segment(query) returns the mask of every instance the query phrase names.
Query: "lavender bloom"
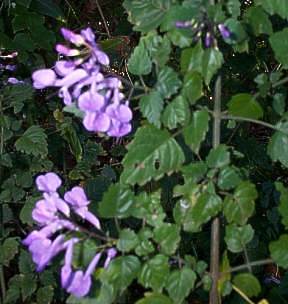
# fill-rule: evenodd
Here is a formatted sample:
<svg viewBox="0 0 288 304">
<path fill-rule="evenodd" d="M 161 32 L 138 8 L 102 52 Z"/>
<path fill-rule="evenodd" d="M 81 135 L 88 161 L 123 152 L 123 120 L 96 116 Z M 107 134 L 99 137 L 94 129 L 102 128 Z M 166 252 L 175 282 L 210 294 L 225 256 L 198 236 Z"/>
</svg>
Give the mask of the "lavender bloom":
<svg viewBox="0 0 288 304">
<path fill-rule="evenodd" d="M 64 196 L 65 201 L 71 205 L 75 213 L 79 215 L 82 219 L 84 219 L 88 221 L 98 229 L 101 229 L 100 222 L 95 215 L 91 213 L 88 209 L 87 205 L 90 203 L 88 200 L 84 191 L 81 187 L 73 187 L 71 191 L 66 192 Z"/>
<path fill-rule="evenodd" d="M 104 263 L 104 268 L 107 268 L 109 265 L 112 259 L 116 256 L 117 252 L 115 248 L 112 248 L 108 249 L 107 253 L 107 257 Z"/>
<path fill-rule="evenodd" d="M 231 34 L 230 30 L 223 24 L 219 24 L 218 27 L 219 30 L 221 35 L 222 35 L 223 39 L 227 39 L 230 38 Z"/>
<path fill-rule="evenodd" d="M 52 172 L 50 172 L 44 175 L 41 175 L 36 178 L 36 184 L 39 191 L 50 193 L 56 192 L 59 187 L 60 187 L 62 183 L 61 180 L 58 175 Z"/>
<path fill-rule="evenodd" d="M 177 28 L 187 28 L 192 27 L 192 22 L 190 21 L 176 21 L 176 22 L 175 24 Z"/>
<path fill-rule="evenodd" d="M 212 46 L 213 38 L 210 32 L 208 32 L 206 33 L 205 42 L 205 46 L 206 48 L 210 48 Z"/>
<path fill-rule="evenodd" d="M 59 87 L 58 96 L 63 99 L 64 104 L 68 106 L 75 101 L 78 106 L 84 113 L 83 125 L 89 131 L 105 133 L 110 136 L 119 137 L 126 135 L 131 131 L 132 112 L 129 107 L 128 102 L 124 100 L 124 96 L 118 91 L 122 84 L 116 77 L 104 77 L 101 71 L 102 65 L 109 65 L 109 58 L 99 47 L 95 40 L 95 36 L 91 28 L 83 29 L 79 35 L 66 28 L 62 28 L 61 32 L 65 40 L 72 44 L 72 47 L 61 44 L 56 44 L 56 51 L 60 54 L 66 56 L 67 59 L 57 61 L 53 69 L 44 69 L 36 71 L 32 74 L 33 84 L 36 89 L 43 89 L 47 87 Z M 110 105 L 114 109 L 112 112 Z"/>
<path fill-rule="evenodd" d="M 7 83 L 15 85 L 19 84 L 23 84 L 25 82 L 17 79 L 18 78 L 13 77 L 9 77 L 7 81 Z"/>
</svg>

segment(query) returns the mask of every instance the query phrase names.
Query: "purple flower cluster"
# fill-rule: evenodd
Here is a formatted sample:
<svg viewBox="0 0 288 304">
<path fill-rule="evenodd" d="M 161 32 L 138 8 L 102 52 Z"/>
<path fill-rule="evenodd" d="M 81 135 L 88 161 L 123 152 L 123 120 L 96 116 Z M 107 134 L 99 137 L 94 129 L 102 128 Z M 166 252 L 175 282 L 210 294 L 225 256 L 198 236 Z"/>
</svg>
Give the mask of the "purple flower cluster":
<svg viewBox="0 0 288 304">
<path fill-rule="evenodd" d="M 85 272 L 81 270 L 73 271 L 72 263 L 73 255 L 73 247 L 75 243 L 79 242 L 79 239 L 74 237 L 66 240 L 64 231 L 71 232 L 79 230 L 78 226 L 71 221 L 71 212 L 73 212 L 96 227 L 97 229 L 101 229 L 99 219 L 87 209 L 89 202 L 84 191 L 81 187 L 75 187 L 65 193 L 64 200 L 58 195 L 57 190 L 61 185 L 61 180 L 56 174 L 51 172 L 37 177 L 36 184 L 39 191 L 43 192 L 43 199 L 39 200 L 32 212 L 32 216 L 38 225 L 38 229 L 33 231 L 23 240 L 23 244 L 27 246 L 37 267 L 37 271 L 42 271 L 50 262 L 53 258 L 61 252 L 65 250 L 65 261 L 61 271 L 61 286 L 68 292 L 77 297 L 82 297 L 88 294 L 91 286 L 91 276 L 104 252 L 98 252 L 88 266 Z M 106 259 L 104 263 L 104 267 L 108 266 L 111 260 L 115 257 L 117 252 L 114 248 L 109 248 L 106 252 Z"/>
<path fill-rule="evenodd" d="M 62 44 L 56 44 L 56 50 L 60 56 L 65 56 L 65 60 L 58 60 L 52 69 L 43 69 L 35 71 L 32 76 L 34 89 L 43 89 L 47 87 L 58 87 L 59 91 L 58 95 L 62 98 L 65 105 L 69 106 L 75 101 L 80 110 L 84 112 L 83 126 L 90 131 L 106 133 L 108 136 L 121 137 L 127 134 L 131 131 L 131 126 L 132 112 L 127 101 L 125 101 L 124 96 L 120 91 L 121 85 L 121 81 L 115 77 L 104 77 L 100 67 L 109 65 L 109 58 L 104 52 L 100 50 L 95 40 L 95 36 L 90 27 L 83 30 L 78 34 L 62 27 L 61 32 L 65 40 L 74 46 L 71 48 Z"/>
<path fill-rule="evenodd" d="M 216 33 L 215 35 L 216 30 L 215 29 L 204 22 L 198 24 L 195 20 L 191 21 L 177 21 L 175 24 L 177 28 L 184 29 L 191 28 L 193 32 L 194 36 L 194 40 L 198 40 L 203 34 L 205 34 L 204 39 L 203 37 L 205 47 L 208 48 L 213 47 L 211 46 L 216 45 L 217 41 L 215 38 Z M 227 26 L 226 27 L 223 23 L 217 25 L 217 27 L 223 39 L 228 39 L 230 38 L 232 33 L 230 31 Z"/>
</svg>

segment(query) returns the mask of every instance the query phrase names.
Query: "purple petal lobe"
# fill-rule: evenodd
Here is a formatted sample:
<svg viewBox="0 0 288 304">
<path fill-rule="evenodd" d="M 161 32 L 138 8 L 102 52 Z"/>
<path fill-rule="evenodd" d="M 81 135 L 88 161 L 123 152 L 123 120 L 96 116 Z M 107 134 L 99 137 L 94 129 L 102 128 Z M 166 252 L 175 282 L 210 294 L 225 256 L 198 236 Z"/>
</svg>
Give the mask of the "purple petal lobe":
<svg viewBox="0 0 288 304">
<path fill-rule="evenodd" d="M 87 206 L 89 203 L 89 202 L 83 189 L 83 188 L 77 186 L 75 187 L 74 187 L 69 191 L 65 193 L 64 198 L 66 202 L 67 202 L 74 207 L 78 208 L 79 207 Z"/>
<path fill-rule="evenodd" d="M 56 73 L 60 76 L 65 76 L 70 73 L 75 69 L 75 64 L 73 62 L 62 60 L 60 60 L 55 63 L 55 69 Z"/>
<path fill-rule="evenodd" d="M 76 69 L 73 71 L 65 77 L 56 81 L 55 84 L 55 86 L 64 87 L 62 86 L 68 87 L 80 81 L 89 75 L 88 74 L 84 69 Z"/>
<path fill-rule="evenodd" d="M 91 276 L 84 276 L 83 271 L 76 271 L 73 277 L 70 285 L 67 289 L 68 292 L 72 294 L 76 297 L 79 298 L 83 297 L 89 293 L 91 286 Z"/>
<path fill-rule="evenodd" d="M 36 71 L 32 74 L 33 84 L 34 88 L 38 89 L 42 89 L 51 86 L 53 86 L 56 80 L 56 75 L 54 71 L 50 69 L 42 69 L 37 71 Z"/>
<path fill-rule="evenodd" d="M 48 193 L 52 192 L 56 192 L 59 187 L 60 187 L 62 183 L 60 177 L 59 179 L 58 175 L 52 172 L 50 172 L 44 175 L 41 175 L 36 178 L 36 184 L 39 191 L 47 192 Z"/>
<path fill-rule="evenodd" d="M 91 94 L 89 90 L 81 95 L 80 96 L 78 100 L 79 108 L 84 111 L 88 111 L 93 112 L 100 110 L 104 105 L 105 104 L 105 100 L 103 96 L 101 94 L 95 93 Z"/>
</svg>

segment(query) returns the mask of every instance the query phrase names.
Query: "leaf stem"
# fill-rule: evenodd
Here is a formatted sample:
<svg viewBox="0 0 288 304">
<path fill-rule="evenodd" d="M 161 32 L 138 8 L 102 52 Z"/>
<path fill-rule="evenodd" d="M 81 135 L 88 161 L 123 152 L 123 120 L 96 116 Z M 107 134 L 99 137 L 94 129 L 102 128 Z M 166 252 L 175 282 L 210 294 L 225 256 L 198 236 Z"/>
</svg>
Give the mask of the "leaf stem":
<svg viewBox="0 0 288 304">
<path fill-rule="evenodd" d="M 260 260 L 248 263 L 250 264 L 250 267 L 266 265 L 272 263 L 274 263 L 272 259 L 262 259 L 264 260 Z M 229 271 L 223 273 L 228 273 L 237 272 L 248 268 L 248 265 L 246 264 L 241 264 L 243 265 L 236 266 L 231 268 Z"/>
<path fill-rule="evenodd" d="M 229 120 L 244 121 L 253 123 L 257 124 L 262 125 L 271 129 L 282 132 L 283 133 L 286 135 L 288 135 L 288 132 L 287 132 L 280 128 L 276 126 L 266 122 L 260 120 L 249 118 L 239 116 L 227 115 L 223 115 L 222 114 L 221 119 L 225 120 Z"/>
<path fill-rule="evenodd" d="M 107 33 L 107 35 L 111 40 L 111 36 L 107 22 L 104 15 L 101 7 L 98 1 L 99 0 L 95 0 L 96 5 L 100 15 L 104 24 L 105 29 Z"/>
<path fill-rule="evenodd" d="M 210 267 L 210 271 L 212 279 L 212 286 L 210 292 L 209 300 L 209 304 L 219 304 L 218 289 L 219 267 L 220 243 L 220 217 L 215 217 L 212 222 L 211 232 Z M 213 148 L 216 148 L 220 143 L 221 114 L 221 76 L 218 76 L 215 86 L 214 109 L 213 116 L 214 114 L 213 137 Z"/>
<path fill-rule="evenodd" d="M 245 295 L 247 294 L 245 294 L 238 288 L 234 285 L 232 283 L 232 287 L 245 301 L 246 299 L 247 303 L 251 304 L 255 304 L 256 303 L 252 301 Z"/>
</svg>

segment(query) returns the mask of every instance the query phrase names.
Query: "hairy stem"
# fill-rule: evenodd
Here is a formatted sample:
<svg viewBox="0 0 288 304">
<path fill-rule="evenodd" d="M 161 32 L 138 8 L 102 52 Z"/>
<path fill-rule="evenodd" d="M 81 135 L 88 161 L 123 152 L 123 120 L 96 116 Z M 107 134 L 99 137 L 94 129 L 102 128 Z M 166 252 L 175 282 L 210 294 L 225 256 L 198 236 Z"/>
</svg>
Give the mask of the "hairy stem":
<svg viewBox="0 0 288 304">
<path fill-rule="evenodd" d="M 219 255 L 220 248 L 219 250 L 220 244 L 220 219 L 221 218 L 217 217 L 212 220 L 211 234 L 210 265 L 210 271 L 212 279 L 212 286 L 210 291 L 209 304 L 219 304 L 218 297 L 218 292 L 217 288 L 219 275 Z M 221 116 L 221 76 L 218 76 L 215 86 L 214 105 L 214 111 L 213 140 L 213 148 L 216 148 L 220 143 L 220 138 Z"/>
</svg>

